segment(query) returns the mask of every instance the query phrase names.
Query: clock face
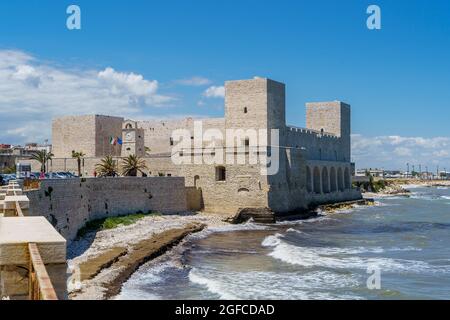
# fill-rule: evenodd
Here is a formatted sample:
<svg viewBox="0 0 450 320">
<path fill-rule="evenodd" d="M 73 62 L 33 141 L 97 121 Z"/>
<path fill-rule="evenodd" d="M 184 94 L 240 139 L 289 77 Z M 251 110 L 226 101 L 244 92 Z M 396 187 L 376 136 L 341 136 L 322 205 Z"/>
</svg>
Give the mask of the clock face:
<svg viewBox="0 0 450 320">
<path fill-rule="evenodd" d="M 125 137 L 126 141 L 131 141 L 133 138 L 133 136 L 131 132 L 130 132 L 126 134 Z"/>
</svg>

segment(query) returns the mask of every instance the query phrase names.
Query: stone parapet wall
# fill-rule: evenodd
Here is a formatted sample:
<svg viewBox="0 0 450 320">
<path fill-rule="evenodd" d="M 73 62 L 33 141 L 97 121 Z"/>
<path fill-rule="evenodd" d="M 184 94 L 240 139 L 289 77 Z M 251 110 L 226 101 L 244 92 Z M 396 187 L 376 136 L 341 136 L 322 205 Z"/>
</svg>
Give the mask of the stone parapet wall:
<svg viewBox="0 0 450 320">
<path fill-rule="evenodd" d="M 50 180 L 41 181 L 41 189 L 26 192 L 30 202 L 29 215 L 34 216 L 44 216 L 49 220 L 59 233 L 69 240 L 73 240 L 76 236 L 79 229 L 84 226 L 86 222 L 97 219 L 141 212 L 157 211 L 163 213 L 178 213 L 187 211 L 187 202 L 184 178 L 174 177 L 150 177 L 148 178 L 101 178 Z"/>
</svg>

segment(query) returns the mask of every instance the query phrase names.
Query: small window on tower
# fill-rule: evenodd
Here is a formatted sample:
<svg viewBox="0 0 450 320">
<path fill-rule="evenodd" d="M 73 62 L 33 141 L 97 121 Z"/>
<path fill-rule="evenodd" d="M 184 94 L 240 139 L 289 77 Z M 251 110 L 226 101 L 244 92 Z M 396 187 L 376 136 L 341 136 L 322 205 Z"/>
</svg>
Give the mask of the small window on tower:
<svg viewBox="0 0 450 320">
<path fill-rule="evenodd" d="M 244 107 L 244 113 L 247 114 L 248 112 L 248 108 L 246 107 Z"/>
<path fill-rule="evenodd" d="M 170 138 L 170 146 L 173 146 L 174 144 L 173 138 Z"/>
<path fill-rule="evenodd" d="M 226 181 L 226 171 L 225 167 L 219 166 L 221 167 L 216 167 L 216 181 Z"/>
</svg>

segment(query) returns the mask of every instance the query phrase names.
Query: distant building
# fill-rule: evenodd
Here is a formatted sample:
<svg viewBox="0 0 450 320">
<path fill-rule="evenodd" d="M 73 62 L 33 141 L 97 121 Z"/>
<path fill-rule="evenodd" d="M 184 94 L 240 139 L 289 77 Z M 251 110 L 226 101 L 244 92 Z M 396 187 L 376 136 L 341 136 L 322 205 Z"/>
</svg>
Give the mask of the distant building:
<svg viewBox="0 0 450 320">
<path fill-rule="evenodd" d="M 384 177 L 385 173 L 386 172 L 382 169 L 375 169 L 369 168 L 371 169 L 358 169 L 356 172 L 356 176 L 365 176 L 380 177 Z"/>
<path fill-rule="evenodd" d="M 0 172 L 9 169 L 13 168 L 16 163 L 22 160 L 29 160 L 32 155 L 38 151 L 45 150 L 48 152 L 51 152 L 51 145 L 40 145 L 36 143 L 29 143 L 24 146 L 26 147 L 20 146 L 15 146 L 7 144 L 0 144 Z"/>
</svg>

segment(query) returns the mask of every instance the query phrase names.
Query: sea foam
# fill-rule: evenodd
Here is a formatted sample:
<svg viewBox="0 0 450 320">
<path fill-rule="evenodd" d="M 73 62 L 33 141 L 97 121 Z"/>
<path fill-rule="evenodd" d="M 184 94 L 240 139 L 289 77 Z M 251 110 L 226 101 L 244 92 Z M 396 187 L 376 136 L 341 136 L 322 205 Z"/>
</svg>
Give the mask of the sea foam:
<svg viewBox="0 0 450 320">
<path fill-rule="evenodd" d="M 428 271 L 432 272 L 449 271 L 443 269 L 435 268 L 424 262 L 420 261 L 396 259 L 381 257 L 362 257 L 357 255 L 366 254 L 380 254 L 386 251 L 412 251 L 416 248 L 395 248 L 385 249 L 378 247 L 367 248 L 363 247 L 340 248 L 336 247 L 299 247 L 287 243 L 277 236 L 272 236 L 264 239 L 265 244 L 272 244 L 273 250 L 269 255 L 273 258 L 289 264 L 301 266 L 307 268 L 318 267 L 322 267 L 338 269 L 361 269 L 365 270 L 370 265 L 374 265 L 379 266 L 381 270 L 388 271 L 400 271 L 421 272 Z"/>
</svg>

